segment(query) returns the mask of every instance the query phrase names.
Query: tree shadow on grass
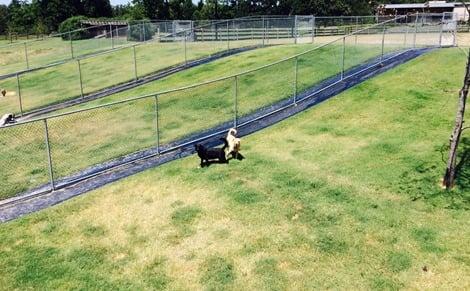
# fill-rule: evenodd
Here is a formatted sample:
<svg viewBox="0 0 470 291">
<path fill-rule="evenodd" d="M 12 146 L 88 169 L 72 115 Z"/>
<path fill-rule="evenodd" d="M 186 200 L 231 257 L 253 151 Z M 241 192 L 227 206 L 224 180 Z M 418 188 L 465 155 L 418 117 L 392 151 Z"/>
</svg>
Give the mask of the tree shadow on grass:
<svg viewBox="0 0 470 291">
<path fill-rule="evenodd" d="M 458 162 L 456 168 L 456 185 L 461 192 L 466 192 L 470 190 L 470 138 L 466 137 L 461 140 L 459 153 L 458 156 Z"/>
</svg>

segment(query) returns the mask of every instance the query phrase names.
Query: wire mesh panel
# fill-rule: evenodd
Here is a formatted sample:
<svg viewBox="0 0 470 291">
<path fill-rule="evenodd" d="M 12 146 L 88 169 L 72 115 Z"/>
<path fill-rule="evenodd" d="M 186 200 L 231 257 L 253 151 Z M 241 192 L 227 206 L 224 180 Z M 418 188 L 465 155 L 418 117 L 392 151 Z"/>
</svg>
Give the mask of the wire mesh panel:
<svg viewBox="0 0 470 291">
<path fill-rule="evenodd" d="M 438 16 L 431 14 L 418 14 L 415 18 L 415 34 L 416 34 L 414 42 L 417 47 L 434 46 L 438 46 L 440 37 L 441 27 L 440 22 L 442 19 L 442 13 Z"/>
<path fill-rule="evenodd" d="M 313 42 L 314 38 L 314 32 L 315 20 L 314 16 L 297 16 L 296 19 L 296 25 L 297 43 L 309 43 Z"/>
<path fill-rule="evenodd" d="M 52 63 L 64 60 L 71 58 L 70 42 L 66 36 L 65 40 L 60 37 L 50 37 L 42 41 L 35 41 L 26 43 L 27 54 L 29 66 L 31 68 L 42 66 Z"/>
<path fill-rule="evenodd" d="M 295 94 L 295 85 L 296 73 L 295 60 L 291 59 L 274 65 L 248 73 L 238 76 L 238 113 L 240 117 L 248 114 L 267 106 L 285 99 L 292 98 Z M 252 96 L 258 96 L 255 98 Z"/>
<path fill-rule="evenodd" d="M 82 78 L 83 90 L 84 94 L 93 92 L 135 79 L 134 65 L 133 67 L 134 60 L 132 48 L 127 48 L 125 49 L 121 49 L 111 53 L 107 53 L 80 60 Z"/>
<path fill-rule="evenodd" d="M 202 85 L 196 87 L 163 94 L 158 96 L 159 104 L 159 123 L 160 141 L 162 145 L 167 145 L 177 140 L 203 131 L 212 127 L 233 121 L 234 117 L 235 95 L 235 83 L 233 78 Z"/>
<path fill-rule="evenodd" d="M 318 49 L 302 55 L 298 57 L 298 91 L 300 92 L 317 85 L 324 80 L 341 74 L 342 66 L 342 61 L 343 47 L 342 40 L 337 40 L 337 41 Z"/>
<path fill-rule="evenodd" d="M 13 44 L 1 47 L 0 48 L 0 73 L 1 75 L 10 73 L 22 70 L 27 69 L 26 57 L 25 53 L 24 44 L 20 43 L 21 44 Z"/>
<path fill-rule="evenodd" d="M 143 99 L 117 104 L 77 113 L 53 118 L 48 120 L 54 177 L 59 179 L 94 165 L 141 150 L 155 146 L 157 141 L 156 130 L 156 110 L 154 98 Z"/>
<path fill-rule="evenodd" d="M 362 43 L 360 36 L 354 35 L 350 36 L 345 36 L 344 41 L 344 78 L 355 72 L 347 72 L 348 70 L 380 58 L 382 52 L 381 47 L 382 39 L 382 35 L 374 35 L 375 37 L 369 34 L 367 43 Z"/>
<path fill-rule="evenodd" d="M 156 71 L 183 63 L 185 62 L 185 57 L 184 44 L 181 42 L 152 42 L 135 47 L 137 72 L 138 77 L 144 76 Z M 134 66 L 133 60 L 126 65 L 130 68 Z"/>
<path fill-rule="evenodd" d="M 49 181 L 48 170 L 48 163 L 46 146 L 44 125 L 42 121 L 24 124 L 0 128 L 0 165 L 2 169 L 0 176 L 0 199 L 8 198 L 20 193 L 47 183 Z"/>
<path fill-rule="evenodd" d="M 20 89 L 22 102 L 24 111 L 28 111 L 51 104 L 80 96 L 80 81 L 78 68 L 77 64 L 73 62 L 69 62 L 61 65 L 20 75 Z"/>
<path fill-rule="evenodd" d="M 6 91 L 5 97 L 0 93 L 0 115 L 4 114 L 9 113 L 19 114 L 21 111 L 18 86 L 17 80 L 16 76 L 5 79 L 0 80 L 0 88 Z"/>
<path fill-rule="evenodd" d="M 444 13 L 443 17 L 442 26 L 442 33 L 440 41 L 441 46 L 453 46 L 457 44 L 456 38 L 457 36 L 457 24 L 458 26 L 457 15 L 454 13 Z"/>
<path fill-rule="evenodd" d="M 389 22 L 384 24 L 384 33 L 383 40 L 384 46 L 383 50 L 385 55 L 390 55 L 390 54 L 402 51 L 407 47 L 406 40 L 407 42 L 407 25 L 400 22 Z"/>
</svg>

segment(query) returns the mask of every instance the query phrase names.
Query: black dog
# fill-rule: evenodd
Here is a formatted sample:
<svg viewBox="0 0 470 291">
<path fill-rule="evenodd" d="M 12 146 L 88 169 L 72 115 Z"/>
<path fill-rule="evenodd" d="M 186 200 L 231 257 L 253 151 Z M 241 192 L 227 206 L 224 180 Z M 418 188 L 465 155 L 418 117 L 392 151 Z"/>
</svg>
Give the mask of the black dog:
<svg viewBox="0 0 470 291">
<path fill-rule="evenodd" d="M 227 161 L 226 156 L 225 150 L 228 146 L 228 141 L 224 138 L 219 139 L 224 142 L 224 146 L 221 148 L 208 148 L 201 144 L 196 144 L 195 147 L 197 153 L 201 160 L 200 164 L 202 168 L 205 165 L 204 160 L 208 165 L 210 164 L 210 160 L 218 160 L 219 163 L 228 163 L 228 159 Z"/>
</svg>

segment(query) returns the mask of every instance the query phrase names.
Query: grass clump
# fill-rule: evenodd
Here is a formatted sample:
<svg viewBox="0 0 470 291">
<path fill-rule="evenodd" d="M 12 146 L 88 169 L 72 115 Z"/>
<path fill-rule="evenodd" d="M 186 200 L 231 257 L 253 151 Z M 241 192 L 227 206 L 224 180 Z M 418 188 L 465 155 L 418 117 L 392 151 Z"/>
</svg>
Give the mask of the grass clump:
<svg viewBox="0 0 470 291">
<path fill-rule="evenodd" d="M 222 257 L 218 256 L 212 256 L 205 260 L 199 271 L 203 274 L 202 275 L 200 281 L 202 285 L 204 285 L 206 290 L 226 290 L 234 281 L 236 277 L 233 263 L 226 259 Z"/>
</svg>

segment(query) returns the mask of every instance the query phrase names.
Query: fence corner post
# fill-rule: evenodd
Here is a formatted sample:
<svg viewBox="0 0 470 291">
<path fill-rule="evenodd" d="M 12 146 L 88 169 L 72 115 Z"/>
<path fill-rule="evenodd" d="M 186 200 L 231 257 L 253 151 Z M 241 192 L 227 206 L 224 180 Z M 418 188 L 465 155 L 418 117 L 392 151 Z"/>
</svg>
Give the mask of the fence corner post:
<svg viewBox="0 0 470 291">
<path fill-rule="evenodd" d="M 54 191 L 56 190 L 54 180 L 53 168 L 51 152 L 49 136 L 49 133 L 47 119 L 43 119 L 44 124 L 45 138 L 46 150 L 48 161 L 48 166 L 50 182 L 51 190 Z"/>
</svg>

